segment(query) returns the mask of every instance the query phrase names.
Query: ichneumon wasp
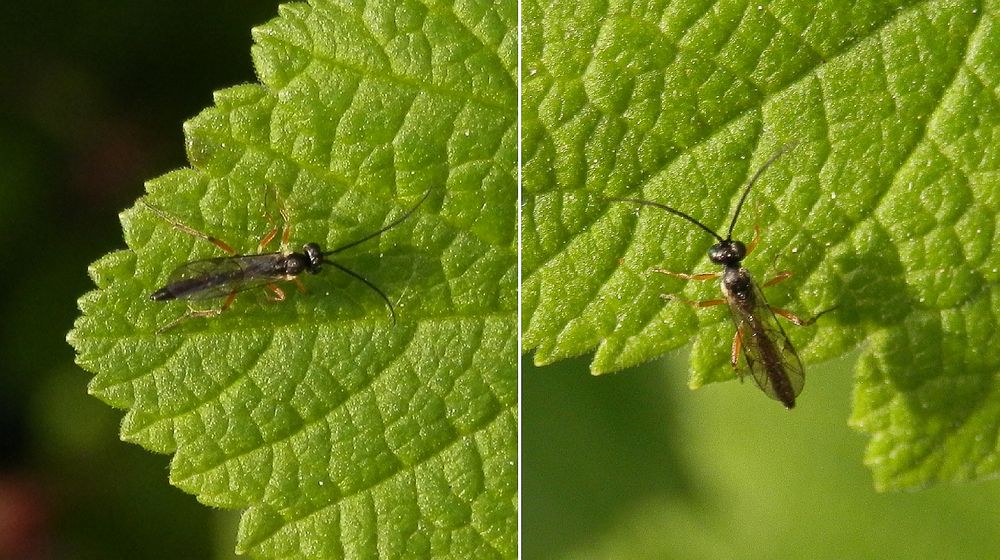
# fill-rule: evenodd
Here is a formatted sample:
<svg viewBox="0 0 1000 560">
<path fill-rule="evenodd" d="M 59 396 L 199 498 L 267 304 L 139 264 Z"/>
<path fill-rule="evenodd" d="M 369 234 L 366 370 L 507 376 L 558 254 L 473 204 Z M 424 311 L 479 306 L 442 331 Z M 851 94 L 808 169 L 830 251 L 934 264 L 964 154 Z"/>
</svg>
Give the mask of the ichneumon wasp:
<svg viewBox="0 0 1000 560">
<path fill-rule="evenodd" d="M 756 248 L 761 232 L 756 225 L 754 239 L 747 245 L 731 237 L 742 208 L 754 184 L 768 167 L 796 144 L 790 144 L 779 150 L 755 172 L 744 189 L 736 207 L 725 238 L 693 217 L 672 207 L 656 202 L 630 198 L 612 198 L 613 202 L 628 202 L 661 209 L 687 220 L 712 235 L 719 241 L 708 249 L 710 262 L 724 267 L 720 272 L 688 274 L 674 272 L 658 268 L 653 271 L 688 280 L 702 281 L 721 278 L 722 299 L 695 301 L 664 295 L 664 299 L 675 299 L 697 308 L 728 304 L 736 330 L 732 346 L 731 364 L 741 379 L 743 374 L 739 367 L 740 350 L 756 383 L 765 394 L 791 409 L 804 386 L 804 370 L 800 359 L 776 317 L 780 315 L 798 326 L 812 325 L 820 316 L 836 308 L 827 309 L 808 319 L 802 319 L 786 310 L 770 306 L 748 270 L 742 266 L 742 261 Z M 764 283 L 763 287 L 772 286 L 790 277 L 792 272 L 784 271 Z"/>
<path fill-rule="evenodd" d="M 413 207 L 387 225 L 368 235 L 325 252 L 317 242 L 306 243 L 299 253 L 290 249 L 291 227 L 288 214 L 279 201 L 278 208 L 284 222 L 278 252 L 264 252 L 278 235 L 279 228 L 277 224 L 260 239 L 256 254 L 240 254 L 229 245 L 217 238 L 189 226 L 145 201 L 140 200 L 148 209 L 175 228 L 197 238 L 208 241 L 229 255 L 192 261 L 179 266 L 170 274 L 167 284 L 150 295 L 152 301 L 224 299 L 220 307 L 209 309 L 196 309 L 189 304 L 188 312 L 160 328 L 156 333 L 162 333 L 191 318 L 218 316 L 229 308 L 239 293 L 253 288 L 264 287 L 271 291 L 273 301 L 285 300 L 285 293 L 276 283 L 293 280 L 301 291 L 305 289 L 298 276 L 304 273 L 318 274 L 324 264 L 332 266 L 358 280 L 377 293 L 388 307 L 392 321 L 396 321 L 395 311 L 387 295 L 374 284 L 357 273 L 328 257 L 354 247 L 378 236 L 409 218 L 427 198 L 431 191 L 427 191 Z"/>
</svg>

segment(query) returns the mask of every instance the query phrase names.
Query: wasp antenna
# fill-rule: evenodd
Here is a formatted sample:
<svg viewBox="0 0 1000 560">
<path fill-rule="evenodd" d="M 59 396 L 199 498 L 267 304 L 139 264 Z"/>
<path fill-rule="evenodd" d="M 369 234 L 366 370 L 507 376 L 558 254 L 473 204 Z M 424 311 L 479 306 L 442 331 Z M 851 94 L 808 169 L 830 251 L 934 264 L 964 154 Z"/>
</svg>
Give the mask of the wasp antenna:
<svg viewBox="0 0 1000 560">
<path fill-rule="evenodd" d="M 329 264 L 346 273 L 363 283 L 377 293 L 382 298 L 389 309 L 393 325 L 396 325 L 396 315 L 393 307 L 389 299 L 383 291 L 374 284 L 355 272 L 344 266 L 330 260 L 324 259 L 324 263 Z"/>
<path fill-rule="evenodd" d="M 765 170 L 787 152 L 796 147 L 800 141 L 795 141 L 784 145 L 771 156 L 755 173 L 751 178 L 744 190 L 738 203 L 728 230 L 726 240 L 732 240 L 732 233 L 744 203 L 752 187 Z"/>
<path fill-rule="evenodd" d="M 322 253 L 323 256 L 329 256 L 353 247 L 365 242 L 375 237 L 396 226 L 405 220 L 416 211 L 419 206 L 426 200 L 431 192 L 429 189 L 418 202 L 401 216 L 389 224 L 378 230 L 362 238 L 328 251 Z"/>
<path fill-rule="evenodd" d="M 696 219 L 685 213 L 660 203 L 640 199 L 624 198 L 611 198 L 607 200 L 619 202 L 629 202 L 661 209 L 685 219 L 701 228 L 720 241 L 724 241 L 722 237 L 714 231 Z"/>
</svg>

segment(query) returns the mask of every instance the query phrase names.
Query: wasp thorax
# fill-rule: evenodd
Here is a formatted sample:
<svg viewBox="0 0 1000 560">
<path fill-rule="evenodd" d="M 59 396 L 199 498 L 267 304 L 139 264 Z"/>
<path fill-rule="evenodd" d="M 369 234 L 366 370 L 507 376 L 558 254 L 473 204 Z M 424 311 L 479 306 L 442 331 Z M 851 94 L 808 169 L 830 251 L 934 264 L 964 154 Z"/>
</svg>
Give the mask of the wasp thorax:
<svg viewBox="0 0 1000 560">
<path fill-rule="evenodd" d="M 739 241 L 731 240 L 724 240 L 712 246 L 708 252 L 708 256 L 713 263 L 721 265 L 737 265 L 746 257 L 746 248 L 745 244 Z"/>
<path fill-rule="evenodd" d="M 287 277 L 294 277 L 299 275 L 309 267 L 309 261 L 305 255 L 297 253 L 292 253 L 286 257 L 283 263 L 284 273 Z"/>
</svg>

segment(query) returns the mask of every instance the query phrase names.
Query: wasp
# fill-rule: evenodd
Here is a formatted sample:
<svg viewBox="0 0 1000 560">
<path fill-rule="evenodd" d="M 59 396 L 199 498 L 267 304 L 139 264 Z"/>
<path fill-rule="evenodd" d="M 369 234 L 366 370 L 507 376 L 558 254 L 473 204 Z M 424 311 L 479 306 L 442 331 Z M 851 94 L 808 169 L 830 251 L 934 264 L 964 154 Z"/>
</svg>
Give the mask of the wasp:
<svg viewBox="0 0 1000 560">
<path fill-rule="evenodd" d="M 791 148 L 794 144 L 779 150 L 755 172 L 744 189 L 734 212 L 725 238 L 695 218 L 670 206 L 647 200 L 628 198 L 612 198 L 617 202 L 627 202 L 660 209 L 685 219 L 708 233 L 718 241 L 707 250 L 710 261 L 722 267 L 719 272 L 688 274 L 674 272 L 658 268 L 653 271 L 688 280 L 702 281 L 721 278 L 722 299 L 691 301 L 665 294 L 664 299 L 675 299 L 697 308 L 727 304 L 736 330 L 732 345 L 731 364 L 742 380 L 743 372 L 739 366 L 739 357 L 742 352 L 749 370 L 759 388 L 768 396 L 779 401 L 788 409 L 794 408 L 796 398 L 802 391 L 805 378 L 803 366 L 799 357 L 776 316 L 781 316 L 798 326 L 810 326 L 821 316 L 836 308 L 827 309 L 808 319 L 802 319 L 787 310 L 769 305 L 762 291 L 742 262 L 756 248 L 760 235 L 760 228 L 755 226 L 755 234 L 749 245 L 731 237 L 743 206 L 753 186 L 766 169 Z M 792 272 L 784 271 L 764 283 L 763 287 L 772 286 L 790 277 Z"/>
<path fill-rule="evenodd" d="M 303 273 L 318 274 L 324 265 L 329 265 L 356 279 L 378 294 L 388 308 L 392 321 L 396 321 L 395 311 L 388 297 L 380 288 L 356 272 L 328 258 L 372 239 L 398 225 L 411 216 L 429 195 L 429 190 L 413 207 L 384 227 L 361 238 L 324 252 L 318 242 L 305 243 L 299 252 L 290 249 L 291 227 L 288 214 L 279 201 L 279 211 L 284 221 L 279 251 L 265 252 L 278 235 L 279 229 L 277 224 L 260 239 L 256 254 L 240 254 L 224 241 L 191 227 L 145 201 L 141 201 L 145 207 L 175 228 L 197 238 L 210 242 L 229 255 L 188 262 L 177 267 L 170 275 L 166 285 L 151 294 L 150 299 L 154 301 L 225 299 L 220 306 L 212 309 L 196 309 L 189 305 L 188 312 L 162 327 L 156 332 L 161 333 L 193 318 L 218 316 L 230 307 L 239 293 L 253 288 L 264 287 L 271 292 L 273 301 L 282 301 L 287 296 L 276 283 L 294 281 L 301 292 L 305 289 L 299 278 Z"/>
</svg>

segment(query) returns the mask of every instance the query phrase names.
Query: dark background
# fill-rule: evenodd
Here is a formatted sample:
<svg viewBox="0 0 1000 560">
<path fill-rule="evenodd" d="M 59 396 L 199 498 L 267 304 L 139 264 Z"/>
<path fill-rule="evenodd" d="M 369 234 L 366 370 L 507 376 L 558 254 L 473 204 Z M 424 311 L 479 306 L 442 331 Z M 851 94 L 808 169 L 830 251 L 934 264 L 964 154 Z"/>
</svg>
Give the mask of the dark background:
<svg viewBox="0 0 1000 560">
<path fill-rule="evenodd" d="M 85 394 L 90 375 L 73 364 L 73 352 L 64 339 L 78 313 L 75 300 L 93 287 L 86 268 L 101 255 L 124 247 L 117 214 L 143 193 L 143 182 L 186 164 L 182 122 L 212 104 L 212 91 L 256 79 L 250 55 L 251 28 L 277 16 L 277 1 L 218 0 L 213 2 L 132 0 L 12 1 L 0 2 L 0 358 L 0 559 L 69 558 L 199 558 L 232 556 L 237 514 L 213 511 L 167 483 L 169 459 L 119 441 L 116 431 L 123 415 Z"/>
</svg>

